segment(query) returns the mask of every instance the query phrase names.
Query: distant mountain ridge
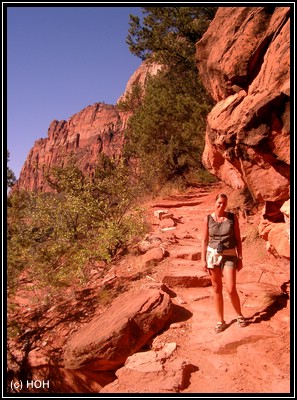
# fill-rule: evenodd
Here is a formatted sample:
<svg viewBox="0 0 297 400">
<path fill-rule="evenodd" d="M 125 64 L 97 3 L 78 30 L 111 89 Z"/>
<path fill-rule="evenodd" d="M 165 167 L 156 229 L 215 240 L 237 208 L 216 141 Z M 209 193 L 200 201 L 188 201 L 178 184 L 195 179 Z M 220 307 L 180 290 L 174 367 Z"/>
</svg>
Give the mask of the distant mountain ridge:
<svg viewBox="0 0 297 400">
<path fill-rule="evenodd" d="M 98 155 L 102 153 L 111 158 L 121 154 L 124 139 L 123 132 L 126 127 L 130 113 L 120 111 L 117 105 L 110 105 L 99 102 L 85 108 L 72 116 L 66 121 L 52 121 L 48 129 L 47 138 L 43 138 L 36 141 L 31 149 L 23 166 L 18 180 L 14 189 L 23 189 L 31 191 L 46 191 L 50 190 L 43 173 L 45 167 L 59 166 L 63 166 L 67 157 L 72 151 L 76 156 L 78 161 L 78 165 L 85 174 L 93 174 L 95 164 L 98 162 Z M 159 64 L 150 64 L 143 62 L 137 70 L 132 75 L 127 84 L 125 92 L 120 97 L 117 102 L 125 99 L 127 93 L 131 92 L 133 85 L 138 84 L 145 86 L 148 77 L 157 73 L 160 68 Z"/>
</svg>

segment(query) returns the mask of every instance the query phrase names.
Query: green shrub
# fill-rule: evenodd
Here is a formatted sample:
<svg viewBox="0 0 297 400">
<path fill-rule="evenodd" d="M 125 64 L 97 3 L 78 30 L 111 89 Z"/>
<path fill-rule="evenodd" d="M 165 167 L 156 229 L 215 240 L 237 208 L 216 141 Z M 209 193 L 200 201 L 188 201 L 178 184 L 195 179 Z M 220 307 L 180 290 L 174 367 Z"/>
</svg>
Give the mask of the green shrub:
<svg viewBox="0 0 297 400">
<path fill-rule="evenodd" d="M 90 260 L 110 262 L 120 254 L 124 253 L 135 236 L 142 234 L 146 229 L 142 217 L 142 211 L 136 208 L 136 200 L 139 188 L 135 184 L 131 185 L 128 171 L 123 161 L 101 159 L 100 166 L 92 180 L 83 176 L 72 159 L 64 168 L 54 167 L 47 175 L 54 191 L 50 193 L 15 193 L 10 196 L 8 215 L 8 285 L 11 290 L 17 283 L 20 272 L 26 268 L 30 273 L 30 279 L 37 283 L 39 287 L 57 288 L 66 286 L 75 282 L 84 282 L 87 278 L 84 272 L 84 267 Z"/>
</svg>

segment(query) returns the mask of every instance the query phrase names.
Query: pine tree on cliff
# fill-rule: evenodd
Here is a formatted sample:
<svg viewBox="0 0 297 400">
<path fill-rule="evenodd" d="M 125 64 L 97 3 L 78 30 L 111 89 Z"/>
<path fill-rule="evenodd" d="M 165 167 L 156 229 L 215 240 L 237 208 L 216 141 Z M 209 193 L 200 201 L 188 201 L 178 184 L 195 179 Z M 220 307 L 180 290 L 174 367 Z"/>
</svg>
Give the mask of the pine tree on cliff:
<svg viewBox="0 0 297 400">
<path fill-rule="evenodd" d="M 173 68 L 180 66 L 184 69 L 195 68 L 195 64 L 194 60 L 195 54 L 195 45 L 205 32 L 209 24 L 214 17 L 218 7 L 141 7 L 144 15 L 142 26 L 138 16 L 130 15 L 130 25 L 129 34 L 126 41 L 129 46 L 130 52 L 143 60 L 150 58 L 155 61 Z"/>
<path fill-rule="evenodd" d="M 126 133 L 127 139 L 126 151 L 129 156 L 140 160 L 140 170 L 142 170 L 142 177 L 148 181 L 156 181 L 160 184 L 184 177 L 192 171 L 201 171 L 205 172 L 201 160 L 204 145 L 205 125 L 206 116 L 213 104 L 200 81 L 195 63 L 195 44 L 202 36 L 216 12 L 217 7 L 143 7 L 144 18 L 142 24 L 139 17 L 130 15 L 130 25 L 129 34 L 126 41 L 132 54 L 149 61 L 156 62 L 165 66 L 163 71 L 148 81 L 144 98 L 137 106 L 129 122 L 129 127 Z"/>
</svg>

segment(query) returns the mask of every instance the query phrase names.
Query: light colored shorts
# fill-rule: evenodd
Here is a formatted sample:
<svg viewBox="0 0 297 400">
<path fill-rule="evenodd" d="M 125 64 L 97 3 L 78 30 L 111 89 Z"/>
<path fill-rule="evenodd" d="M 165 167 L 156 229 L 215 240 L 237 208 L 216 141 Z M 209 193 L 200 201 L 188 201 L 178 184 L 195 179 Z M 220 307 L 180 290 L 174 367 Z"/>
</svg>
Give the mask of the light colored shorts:
<svg viewBox="0 0 297 400">
<path fill-rule="evenodd" d="M 208 267 L 209 269 L 216 268 L 222 268 L 220 269 L 226 268 L 237 269 L 237 256 L 223 255 L 220 264 L 221 265 Z M 210 253 L 207 250 L 207 259 Z"/>
</svg>

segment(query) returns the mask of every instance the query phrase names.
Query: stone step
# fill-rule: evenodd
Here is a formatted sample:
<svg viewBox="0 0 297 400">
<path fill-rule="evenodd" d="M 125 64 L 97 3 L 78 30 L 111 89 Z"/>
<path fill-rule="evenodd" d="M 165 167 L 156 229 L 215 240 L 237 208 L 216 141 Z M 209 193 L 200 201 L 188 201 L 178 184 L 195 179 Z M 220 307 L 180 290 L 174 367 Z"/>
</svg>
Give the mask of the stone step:
<svg viewBox="0 0 297 400">
<path fill-rule="evenodd" d="M 201 250 L 197 248 L 197 243 L 196 245 L 190 246 L 183 246 L 175 247 L 175 248 L 171 250 L 169 248 L 169 254 L 171 258 L 184 259 L 192 260 L 194 261 L 201 260 Z"/>
<path fill-rule="evenodd" d="M 194 273 L 198 272 L 198 262 L 195 260 L 178 258 L 171 259 L 170 257 L 169 262 L 169 269 L 173 268 L 172 269 L 174 270 L 179 268 L 182 269 L 193 269 Z"/>
<path fill-rule="evenodd" d="M 203 202 L 200 200 L 180 201 L 178 201 L 180 202 L 167 200 L 168 201 L 164 201 L 154 204 L 153 208 L 181 208 L 187 206 L 196 206 L 201 204 Z"/>
<path fill-rule="evenodd" d="M 187 287 L 185 288 L 194 287 L 203 287 L 210 286 L 211 282 L 210 277 L 198 268 L 197 263 L 194 263 L 190 260 L 184 260 L 181 262 L 176 260 L 172 260 L 162 278 L 162 283 L 170 287 Z"/>
</svg>

